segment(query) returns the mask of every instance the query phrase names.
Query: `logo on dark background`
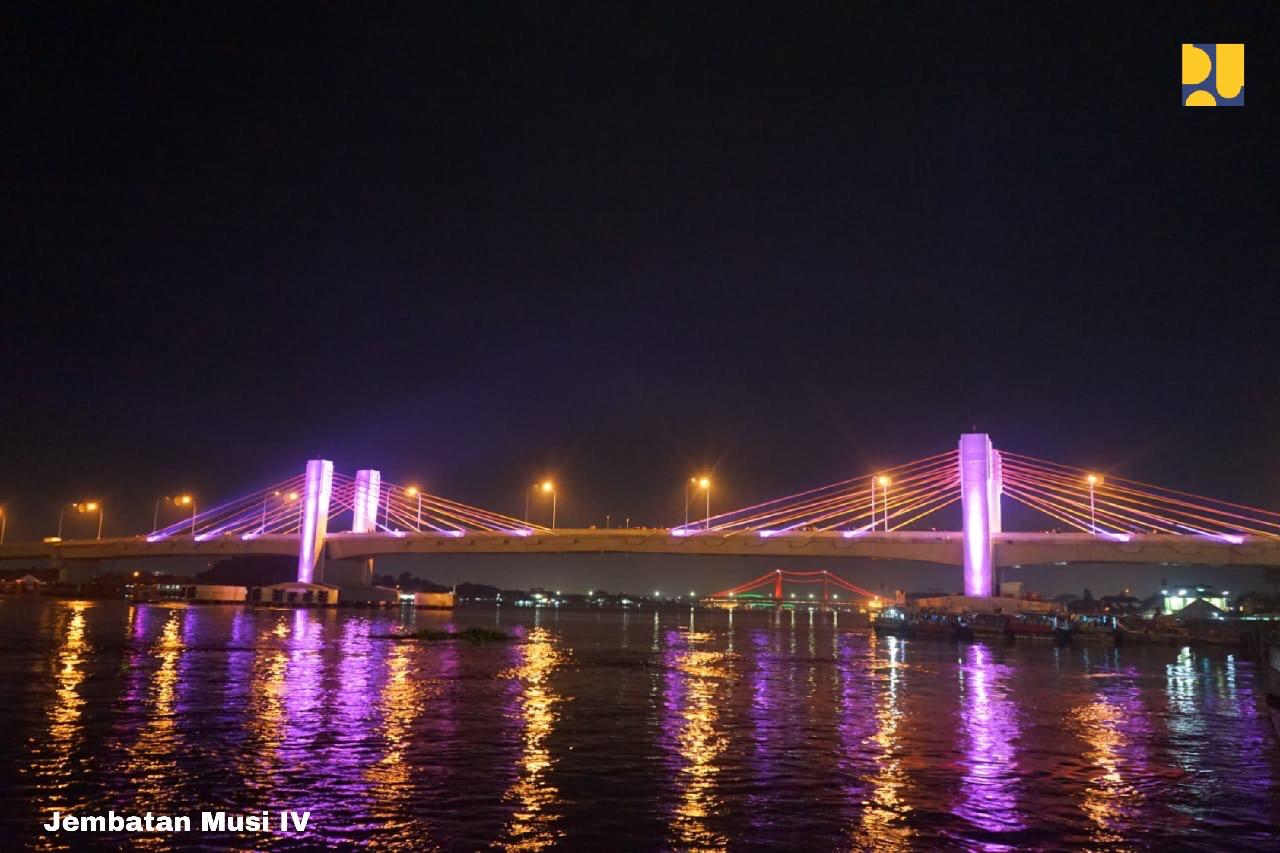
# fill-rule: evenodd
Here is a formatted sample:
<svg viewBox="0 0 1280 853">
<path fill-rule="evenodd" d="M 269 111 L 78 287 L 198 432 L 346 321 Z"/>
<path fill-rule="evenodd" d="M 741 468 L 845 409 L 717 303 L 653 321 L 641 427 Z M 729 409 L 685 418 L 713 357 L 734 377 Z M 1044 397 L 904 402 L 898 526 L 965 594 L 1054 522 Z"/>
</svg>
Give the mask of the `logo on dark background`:
<svg viewBox="0 0 1280 853">
<path fill-rule="evenodd" d="M 1244 106 L 1244 44 L 1191 44 L 1185 43 L 1181 45 L 1182 103 L 1186 106 Z"/>
</svg>

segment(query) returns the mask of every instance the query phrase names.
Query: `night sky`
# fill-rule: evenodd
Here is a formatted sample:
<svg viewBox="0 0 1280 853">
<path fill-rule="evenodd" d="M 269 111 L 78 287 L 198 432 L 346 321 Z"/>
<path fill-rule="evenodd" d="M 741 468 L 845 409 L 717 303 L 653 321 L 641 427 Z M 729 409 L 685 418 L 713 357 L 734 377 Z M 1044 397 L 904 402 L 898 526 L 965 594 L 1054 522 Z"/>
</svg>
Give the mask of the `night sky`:
<svg viewBox="0 0 1280 853">
<path fill-rule="evenodd" d="M 0 491 L 13 541 L 52 534 L 61 501 L 102 498 L 108 536 L 144 531 L 157 496 L 189 489 L 208 502 L 300 473 L 306 458 L 324 455 L 345 471 L 367 466 L 448 497 L 519 515 L 524 485 L 549 473 L 560 483 L 561 525 L 677 523 L 688 475 L 712 470 L 720 510 L 950 449 L 970 427 L 991 433 L 997 447 L 1275 509 L 1280 503 L 1279 7 L 1273 2 L 1190 3 L 682 4 L 456 4 L 452 11 L 313 4 L 282 10 L 48 3 L 10 12 L 3 30 L 3 266 L 0 344 Z M 1190 110 L 1179 105 L 1180 42 L 1245 42 L 1247 107 Z M 1038 530 L 1046 521 L 1014 513 L 1009 526 Z"/>
</svg>

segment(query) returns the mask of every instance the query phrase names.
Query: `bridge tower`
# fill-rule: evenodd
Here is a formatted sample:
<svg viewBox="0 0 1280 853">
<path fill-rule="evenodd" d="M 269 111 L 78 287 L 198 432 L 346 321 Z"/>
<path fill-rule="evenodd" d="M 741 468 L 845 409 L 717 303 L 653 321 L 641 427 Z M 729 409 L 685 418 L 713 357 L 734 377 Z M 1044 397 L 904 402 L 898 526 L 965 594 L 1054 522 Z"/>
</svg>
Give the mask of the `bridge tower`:
<svg viewBox="0 0 1280 853">
<path fill-rule="evenodd" d="M 314 583 L 316 568 L 324 548 L 332 492 L 333 464 L 330 460 L 308 460 L 306 468 L 300 532 L 298 571 L 297 581 L 301 583 Z"/>
<path fill-rule="evenodd" d="M 998 452 L 993 449 L 989 436 L 982 433 L 961 434 L 959 445 L 959 465 L 963 518 L 964 588 L 966 596 L 990 596 L 994 594 L 993 547 L 992 537 L 1001 531 L 1000 496 L 1002 492 L 1001 460 Z"/>
<path fill-rule="evenodd" d="M 352 533 L 372 533 L 376 531 L 381 492 L 379 470 L 363 469 L 356 472 L 354 491 L 354 505 Z"/>
<path fill-rule="evenodd" d="M 380 471 L 372 469 L 361 469 L 356 472 L 354 487 L 352 533 L 376 533 L 381 494 Z M 375 560 L 370 557 L 358 560 L 344 560 L 327 563 L 327 568 L 332 570 L 333 579 L 358 586 L 372 586 Z"/>
</svg>

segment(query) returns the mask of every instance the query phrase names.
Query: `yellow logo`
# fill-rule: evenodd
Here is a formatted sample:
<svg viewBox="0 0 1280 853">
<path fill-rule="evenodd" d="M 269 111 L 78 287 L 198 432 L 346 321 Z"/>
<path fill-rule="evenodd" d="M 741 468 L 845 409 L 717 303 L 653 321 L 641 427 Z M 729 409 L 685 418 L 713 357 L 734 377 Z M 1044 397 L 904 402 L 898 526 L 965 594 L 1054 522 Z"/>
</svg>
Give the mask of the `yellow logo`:
<svg viewBox="0 0 1280 853">
<path fill-rule="evenodd" d="M 1185 106 L 1244 106 L 1244 44 L 1181 44 L 1182 101 Z"/>
</svg>

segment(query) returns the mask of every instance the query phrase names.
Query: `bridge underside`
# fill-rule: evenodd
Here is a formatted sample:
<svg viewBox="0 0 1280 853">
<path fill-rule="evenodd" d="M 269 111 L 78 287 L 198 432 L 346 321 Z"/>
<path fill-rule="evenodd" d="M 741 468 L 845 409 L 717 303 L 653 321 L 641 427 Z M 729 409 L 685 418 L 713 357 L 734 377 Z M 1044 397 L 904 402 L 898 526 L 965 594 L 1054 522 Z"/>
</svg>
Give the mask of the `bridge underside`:
<svg viewBox="0 0 1280 853">
<path fill-rule="evenodd" d="M 469 533 L 463 536 L 408 533 L 329 533 L 325 545 L 327 559 L 344 560 L 406 555 L 625 553 L 703 556 L 740 556 L 887 559 L 963 566 L 963 540 L 960 532 L 910 532 L 868 533 L 851 539 L 838 532 L 796 532 L 763 537 L 753 533 L 674 535 L 669 530 L 566 530 L 522 536 L 499 533 Z M 1280 540 L 1247 540 L 1239 545 L 1207 538 L 1155 534 L 1134 536 L 1124 542 L 1085 533 L 1063 534 L 1001 533 L 993 536 L 994 564 L 1001 567 L 1061 563 L 1105 563 L 1280 567 Z M 137 538 L 0 545 L 0 559 L 32 559 L 93 560 L 162 557 L 229 557 L 243 555 L 297 556 L 300 538 L 295 534 L 271 534 L 246 539 L 230 536 L 202 539 L 174 537 L 152 542 Z"/>
</svg>

